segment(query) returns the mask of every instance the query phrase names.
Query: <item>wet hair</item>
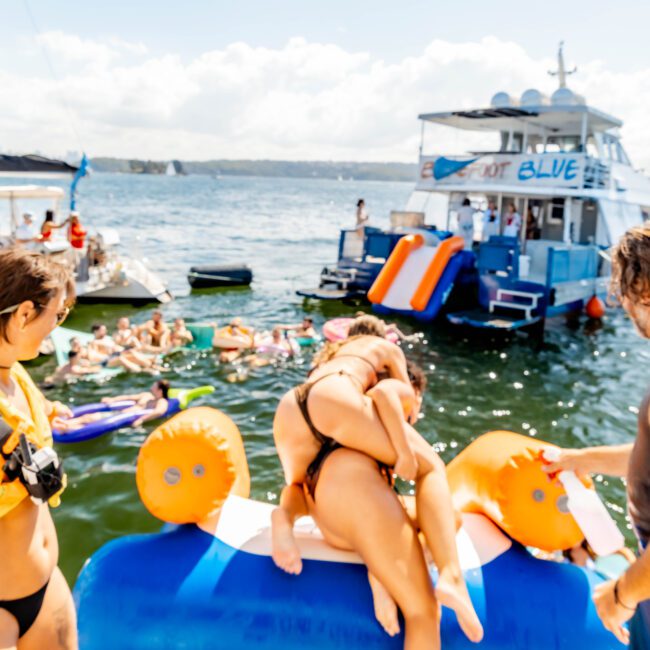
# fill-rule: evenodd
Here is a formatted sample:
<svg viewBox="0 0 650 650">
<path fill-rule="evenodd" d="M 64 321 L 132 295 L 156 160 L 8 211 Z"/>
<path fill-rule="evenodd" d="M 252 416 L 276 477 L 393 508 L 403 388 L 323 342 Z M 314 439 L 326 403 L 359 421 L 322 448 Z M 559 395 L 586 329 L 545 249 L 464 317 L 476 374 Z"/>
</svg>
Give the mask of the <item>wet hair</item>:
<svg viewBox="0 0 650 650">
<path fill-rule="evenodd" d="M 427 379 L 425 374 L 421 367 L 411 360 L 407 359 L 407 371 L 409 379 L 414 390 L 421 394 L 423 394 L 427 384 Z"/>
<path fill-rule="evenodd" d="M 68 353 L 68 360 L 71 361 L 79 355 L 79 352 L 77 351 L 70 350 Z"/>
<path fill-rule="evenodd" d="M 359 199 L 357 202 L 357 207 L 360 207 L 361 205 L 365 205 L 365 200 L 363 199 Z"/>
<path fill-rule="evenodd" d="M 650 300 L 650 223 L 646 222 L 645 224 L 629 229 L 621 238 L 613 253 L 612 260 L 612 274 L 610 288 L 611 295 L 617 299 L 627 298 L 635 302 L 646 301 Z"/>
<path fill-rule="evenodd" d="M 0 276 L 4 281 L 0 283 L 0 311 L 29 300 L 33 303 L 38 317 L 45 306 L 63 290 L 66 296 L 66 305 L 70 306 L 74 303 L 75 293 L 75 285 L 71 272 L 67 267 L 48 256 L 33 252 L 21 247 L 12 247 L 0 251 Z M 7 336 L 8 326 L 14 312 L 0 314 L 0 341 L 10 342 Z M 12 281 L 5 281 L 10 277 Z"/>
<path fill-rule="evenodd" d="M 364 335 L 377 336 L 381 338 L 385 338 L 386 334 L 385 322 L 373 315 L 365 314 L 354 319 L 348 331 L 348 337 L 360 336 Z"/>
<path fill-rule="evenodd" d="M 105 325 L 102 323 L 94 323 L 91 327 L 91 331 L 93 334 L 100 330 Z"/>
<path fill-rule="evenodd" d="M 156 386 L 161 390 L 164 399 L 168 399 L 169 395 L 169 391 L 171 387 L 169 381 L 167 380 L 159 380 L 157 381 L 156 382 Z"/>
<path fill-rule="evenodd" d="M 469 198 L 465 198 L 462 203 L 463 206 L 467 206 L 471 205 L 470 199 Z"/>
<path fill-rule="evenodd" d="M 313 363 L 313 367 L 317 367 L 331 360 L 336 354 L 342 346 L 347 344 L 352 340 L 365 336 L 376 336 L 380 338 L 385 338 L 386 331 L 384 322 L 380 319 L 372 315 L 365 315 L 355 318 L 349 329 L 347 338 L 339 341 L 327 342 L 320 351 L 314 356 Z"/>
<path fill-rule="evenodd" d="M 45 215 L 45 222 L 53 222 L 54 220 L 54 211 L 52 210 L 46 210 Z"/>
</svg>

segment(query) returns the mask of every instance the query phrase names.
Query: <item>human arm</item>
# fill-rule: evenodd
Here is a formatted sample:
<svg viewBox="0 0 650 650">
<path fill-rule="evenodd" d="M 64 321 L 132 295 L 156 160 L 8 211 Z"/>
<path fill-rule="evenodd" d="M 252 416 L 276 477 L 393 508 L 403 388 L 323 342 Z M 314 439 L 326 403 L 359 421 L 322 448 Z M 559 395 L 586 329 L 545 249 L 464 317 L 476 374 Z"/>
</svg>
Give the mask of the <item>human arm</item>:
<svg viewBox="0 0 650 650">
<path fill-rule="evenodd" d="M 166 414 L 168 406 L 168 401 L 165 399 L 159 399 L 154 408 L 150 412 L 134 421 L 133 426 L 136 427 L 141 425 L 145 422 L 163 417 Z"/>
<path fill-rule="evenodd" d="M 382 351 L 384 355 L 384 365 L 388 373 L 390 378 L 397 379 L 405 383 L 410 386 L 410 381 L 407 370 L 406 359 L 403 352 L 400 347 L 387 341 L 381 341 L 383 347 Z"/>
<path fill-rule="evenodd" d="M 93 374 L 101 371 L 101 366 L 95 365 L 97 366 L 86 366 L 76 365 L 71 367 L 71 374 L 76 375 L 84 375 Z"/>
<path fill-rule="evenodd" d="M 365 394 L 371 398 L 397 456 L 394 472 L 406 480 L 415 480 L 417 473 L 417 462 L 416 457 L 408 441 L 405 413 L 405 404 L 408 405 L 411 401 L 415 402 L 415 394 L 411 386 L 394 379 L 388 379 L 379 382 Z M 412 410 L 407 406 L 407 410 Z"/>
<path fill-rule="evenodd" d="M 561 449 L 558 460 L 544 465 L 543 470 L 548 473 L 554 473 L 565 470 L 574 472 L 580 475 L 596 473 L 620 477 L 626 477 L 633 443 L 629 443 L 624 445 L 591 447 L 580 449 Z"/>
<path fill-rule="evenodd" d="M 122 401 L 134 401 L 136 402 L 145 397 L 150 397 L 151 394 L 147 392 L 135 394 L 128 394 L 102 398 L 102 403 L 109 404 Z"/>
<path fill-rule="evenodd" d="M 629 631 L 622 626 L 634 615 L 637 605 L 641 602 L 650 598 L 650 552 L 647 548 L 636 561 L 616 580 L 610 580 L 595 587 L 593 597 L 597 612 L 605 628 L 612 632 L 621 642 L 627 644 L 629 640 Z"/>
<path fill-rule="evenodd" d="M 69 418 L 73 416 L 71 409 L 59 401 L 50 401 L 45 398 L 45 411 L 47 416 L 50 421 L 57 417 L 65 418 Z"/>
</svg>

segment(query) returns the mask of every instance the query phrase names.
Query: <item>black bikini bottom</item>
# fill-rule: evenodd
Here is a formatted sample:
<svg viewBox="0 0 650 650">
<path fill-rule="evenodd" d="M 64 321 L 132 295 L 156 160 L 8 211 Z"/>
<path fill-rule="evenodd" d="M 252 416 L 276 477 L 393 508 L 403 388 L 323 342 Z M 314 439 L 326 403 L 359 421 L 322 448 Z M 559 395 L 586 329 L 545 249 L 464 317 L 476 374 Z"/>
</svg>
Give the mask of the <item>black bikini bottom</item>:
<svg viewBox="0 0 650 650">
<path fill-rule="evenodd" d="M 0 609 L 4 609 L 16 619 L 19 627 L 19 638 L 22 638 L 32 626 L 40 612 L 49 581 L 41 589 L 29 596 L 11 600 L 0 600 Z"/>
</svg>

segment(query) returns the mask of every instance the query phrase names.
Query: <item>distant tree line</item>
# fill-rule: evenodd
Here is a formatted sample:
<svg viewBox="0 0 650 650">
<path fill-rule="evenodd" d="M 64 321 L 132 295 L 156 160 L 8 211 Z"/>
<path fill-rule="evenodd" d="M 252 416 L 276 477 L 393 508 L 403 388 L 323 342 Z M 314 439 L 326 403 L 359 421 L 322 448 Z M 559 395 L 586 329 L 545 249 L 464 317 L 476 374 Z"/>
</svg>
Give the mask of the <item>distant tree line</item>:
<svg viewBox="0 0 650 650">
<path fill-rule="evenodd" d="M 415 181 L 417 170 L 417 164 L 387 162 L 383 163 L 359 162 L 289 161 L 255 160 L 213 160 L 209 161 L 172 161 L 177 173 L 200 174 L 218 176 L 223 175 L 304 178 L 316 178 L 352 180 Z M 159 161 L 100 157 L 91 159 L 91 167 L 97 172 L 137 173 L 142 174 L 165 174 L 169 161 Z"/>
</svg>

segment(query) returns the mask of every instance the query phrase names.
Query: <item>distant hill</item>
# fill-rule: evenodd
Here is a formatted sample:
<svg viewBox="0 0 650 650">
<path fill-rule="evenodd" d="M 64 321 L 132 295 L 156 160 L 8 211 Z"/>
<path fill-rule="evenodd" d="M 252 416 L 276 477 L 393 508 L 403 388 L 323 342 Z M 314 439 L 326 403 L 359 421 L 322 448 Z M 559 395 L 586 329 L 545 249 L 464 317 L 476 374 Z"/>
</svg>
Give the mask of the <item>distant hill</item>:
<svg viewBox="0 0 650 650">
<path fill-rule="evenodd" d="M 359 162 L 333 162 L 250 160 L 214 160 L 212 161 L 181 161 L 182 169 L 189 174 L 277 177 L 310 178 L 399 181 L 414 181 L 417 173 L 417 164 L 387 162 L 383 163 Z M 98 157 L 91 160 L 91 167 L 98 172 L 141 173 L 148 174 L 164 174 L 169 161 L 159 161 Z"/>
</svg>

